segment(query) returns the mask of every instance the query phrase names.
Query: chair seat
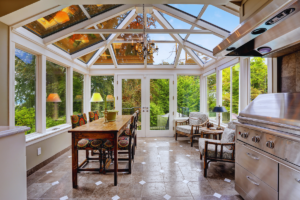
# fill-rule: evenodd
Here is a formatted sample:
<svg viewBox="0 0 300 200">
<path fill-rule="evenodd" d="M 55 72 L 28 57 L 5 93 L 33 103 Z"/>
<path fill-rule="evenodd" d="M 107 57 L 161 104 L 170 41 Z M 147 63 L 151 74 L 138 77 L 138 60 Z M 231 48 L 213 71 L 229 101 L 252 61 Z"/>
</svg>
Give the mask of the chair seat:
<svg viewBox="0 0 300 200">
<path fill-rule="evenodd" d="M 118 150 L 129 150 L 129 143 L 130 137 L 128 136 L 120 136 L 118 139 Z M 108 151 L 112 151 L 114 147 L 113 143 L 109 140 L 106 140 L 103 144 L 103 148 L 107 150 Z M 133 143 L 132 141 L 131 144 L 131 148 L 133 144 Z"/>
<path fill-rule="evenodd" d="M 177 126 L 176 129 L 176 131 L 178 131 L 188 134 L 192 133 L 191 132 L 191 127 L 193 126 L 187 125 L 180 125 L 182 126 Z M 193 129 L 193 134 L 195 134 L 195 132 L 196 128 Z"/>
<path fill-rule="evenodd" d="M 203 138 L 199 138 L 199 149 L 202 155 L 204 155 L 205 143 L 205 141 L 213 142 L 217 143 L 221 143 L 221 141 L 219 140 L 207 139 Z M 222 158 L 227 159 L 232 159 L 232 150 L 230 150 L 224 146 L 223 149 L 223 154 Z M 208 146 L 207 153 L 208 157 L 215 157 L 215 145 L 212 144 L 208 144 Z M 221 147 L 222 146 L 218 145 L 217 153 L 217 157 L 220 158 Z"/>
<path fill-rule="evenodd" d="M 77 144 L 77 149 L 80 150 L 96 150 L 100 149 L 103 144 L 103 140 L 99 139 L 81 139 Z"/>
</svg>

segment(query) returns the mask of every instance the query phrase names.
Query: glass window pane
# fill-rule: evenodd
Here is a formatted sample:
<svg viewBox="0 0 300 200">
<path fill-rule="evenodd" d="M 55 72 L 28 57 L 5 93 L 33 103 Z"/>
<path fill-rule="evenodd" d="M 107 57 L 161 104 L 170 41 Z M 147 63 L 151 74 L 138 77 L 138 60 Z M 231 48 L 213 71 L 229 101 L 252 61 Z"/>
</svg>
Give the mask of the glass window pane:
<svg viewBox="0 0 300 200">
<path fill-rule="evenodd" d="M 177 49 L 178 44 L 176 43 L 155 43 L 155 47 L 159 48 L 158 52 L 152 54 L 148 56 L 147 61 L 148 65 L 173 65 L 175 60 Z"/>
<path fill-rule="evenodd" d="M 46 128 L 49 128 L 58 125 L 67 123 L 66 122 L 66 68 L 63 67 L 57 64 L 47 61 L 46 64 L 46 93 L 47 97 L 46 110 Z"/>
<path fill-rule="evenodd" d="M 230 85 L 231 71 L 231 67 L 229 67 L 227 68 L 222 70 L 222 106 L 226 108 L 227 112 L 223 112 L 222 115 L 222 123 L 226 123 L 230 122 L 230 102 L 231 97 L 230 90 Z"/>
<path fill-rule="evenodd" d="M 98 15 L 115 8 L 121 5 L 122 4 L 98 4 L 94 5 L 83 5 L 84 7 L 87 11 L 91 17 L 97 16 Z"/>
<path fill-rule="evenodd" d="M 77 72 L 73 71 L 73 114 L 78 114 L 83 113 L 83 97 L 84 79 L 84 75 Z"/>
<path fill-rule="evenodd" d="M 213 48 L 220 44 L 221 43 L 223 39 L 219 37 L 212 34 L 191 34 L 188 39 L 188 41 L 195 44 L 200 46 L 201 47 L 205 48 L 211 51 L 213 51 Z"/>
<path fill-rule="evenodd" d="M 138 130 L 141 130 L 141 115 L 142 117 L 141 110 L 141 79 L 122 79 L 122 115 L 132 115 L 137 109 L 140 112 L 138 122 Z"/>
<path fill-rule="evenodd" d="M 168 34 L 148 34 L 150 39 L 150 40 L 157 41 L 176 41 Z"/>
<path fill-rule="evenodd" d="M 94 51 L 79 58 L 78 59 L 86 64 L 88 63 L 93 56 L 97 51 L 98 50 Z"/>
<path fill-rule="evenodd" d="M 24 134 L 27 134 L 31 133 L 36 131 L 36 56 L 23 51 L 16 48 L 15 53 L 15 126 L 26 126 L 32 128 Z"/>
<path fill-rule="evenodd" d="M 178 116 L 176 117 L 188 117 L 190 112 L 199 112 L 200 110 L 200 76 L 182 75 L 178 75 L 177 78 L 177 110 Z"/>
<path fill-rule="evenodd" d="M 216 120 L 216 113 L 212 111 L 216 105 L 216 73 L 215 73 L 208 76 L 207 77 L 207 105 L 209 116 L 210 119 L 215 120 Z"/>
<path fill-rule="evenodd" d="M 203 54 L 192 50 L 204 64 L 209 62 L 213 59 Z"/>
<path fill-rule="evenodd" d="M 196 63 L 187 53 L 183 48 L 180 54 L 180 56 L 178 60 L 178 65 L 196 65 Z"/>
<path fill-rule="evenodd" d="M 103 99 L 104 99 L 104 96 L 110 95 L 114 96 L 114 76 L 92 76 L 91 79 L 91 95 L 93 95 L 93 93 L 100 93 Z M 104 116 L 102 112 L 103 110 L 104 112 L 104 101 L 102 102 L 91 102 L 91 110 L 94 111 L 98 110 L 100 115 L 100 117 L 103 117 Z M 114 110 L 114 102 L 107 102 L 107 109 L 110 110 Z"/>
<path fill-rule="evenodd" d="M 24 26 L 23 27 L 27 29 L 42 38 L 46 37 L 52 34 L 67 28 L 80 22 L 81 22 L 88 19 L 78 5 L 72 5 L 50 15 L 41 18 Z"/>
<path fill-rule="evenodd" d="M 251 93 L 251 97 L 250 101 L 252 101 L 260 94 L 264 94 L 268 93 L 268 80 L 267 78 L 268 74 L 267 65 L 267 61 L 265 58 L 255 57 L 250 59 L 250 77 Z"/>
<path fill-rule="evenodd" d="M 240 69 L 240 65 L 239 63 L 232 67 L 232 111 L 232 115 L 231 119 L 233 120 L 237 120 L 237 117 L 239 113 L 239 77 Z"/>
<path fill-rule="evenodd" d="M 144 61 L 143 56 L 142 54 L 139 54 L 139 52 L 142 52 L 140 48 L 142 47 L 140 43 L 113 43 L 112 45 L 114 53 L 116 57 L 117 63 L 120 65 L 144 65 Z"/>
<path fill-rule="evenodd" d="M 94 64 L 95 65 L 113 65 L 113 62 L 109 49 L 106 49 L 105 51 L 98 59 Z"/>
<path fill-rule="evenodd" d="M 201 4 L 168 4 L 168 5 L 183 11 L 189 14 L 195 16 L 193 17 L 198 17 L 198 16 L 200 12 L 203 7 L 203 5 Z"/>
<path fill-rule="evenodd" d="M 187 23 L 177 19 L 177 18 L 172 17 L 164 13 L 161 13 L 163 16 L 169 23 L 174 29 L 189 29 L 193 26 Z"/>
<path fill-rule="evenodd" d="M 169 130 L 169 79 L 150 79 L 150 130 Z"/>
<path fill-rule="evenodd" d="M 239 17 L 236 16 L 223 10 L 211 5 L 209 5 L 201 18 L 202 19 L 216 25 L 229 31 L 233 31 L 239 24 Z"/>
</svg>

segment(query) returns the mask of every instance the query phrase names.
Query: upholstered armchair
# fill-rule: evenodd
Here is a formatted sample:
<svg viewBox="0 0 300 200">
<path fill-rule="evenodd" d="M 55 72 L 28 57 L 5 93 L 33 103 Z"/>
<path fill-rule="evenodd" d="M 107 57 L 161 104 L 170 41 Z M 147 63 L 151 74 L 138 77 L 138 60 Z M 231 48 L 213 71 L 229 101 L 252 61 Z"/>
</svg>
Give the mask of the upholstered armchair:
<svg viewBox="0 0 300 200">
<path fill-rule="evenodd" d="M 224 129 L 221 140 L 215 140 L 203 138 L 199 138 L 200 159 L 201 161 L 203 156 L 204 158 L 204 177 L 207 177 L 208 163 L 214 161 L 230 162 L 234 163 L 235 161 L 235 130 L 236 128 L 232 121 L 228 125 L 228 127 Z"/>
<path fill-rule="evenodd" d="M 176 125 L 176 130 L 175 139 L 177 142 L 177 138 L 178 134 L 184 135 L 190 137 L 191 148 L 192 146 L 193 148 L 193 141 L 194 137 L 202 135 L 201 134 L 200 128 L 203 127 L 207 126 L 206 125 L 209 121 L 208 115 L 204 113 L 198 112 L 191 112 L 188 120 L 180 122 L 176 122 L 175 127 Z"/>
</svg>

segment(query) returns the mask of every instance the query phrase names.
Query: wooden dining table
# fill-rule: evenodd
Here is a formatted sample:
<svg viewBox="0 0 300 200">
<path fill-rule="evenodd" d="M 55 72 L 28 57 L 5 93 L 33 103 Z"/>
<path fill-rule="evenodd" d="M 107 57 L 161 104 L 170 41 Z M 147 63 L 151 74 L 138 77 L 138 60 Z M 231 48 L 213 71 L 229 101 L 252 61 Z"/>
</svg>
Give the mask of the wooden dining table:
<svg viewBox="0 0 300 200">
<path fill-rule="evenodd" d="M 131 119 L 132 115 L 118 115 L 115 122 L 105 122 L 103 117 L 99 119 L 81 126 L 80 126 L 68 131 L 68 132 L 72 134 L 72 172 L 73 188 L 77 188 L 78 161 L 78 152 L 77 147 L 78 141 L 85 138 L 94 139 L 112 139 L 114 146 L 114 170 L 106 170 L 106 172 L 114 171 L 114 185 L 116 186 L 118 181 L 117 178 L 117 173 L 123 170 L 118 170 L 118 138 L 121 133 L 125 130 L 127 124 Z"/>
</svg>

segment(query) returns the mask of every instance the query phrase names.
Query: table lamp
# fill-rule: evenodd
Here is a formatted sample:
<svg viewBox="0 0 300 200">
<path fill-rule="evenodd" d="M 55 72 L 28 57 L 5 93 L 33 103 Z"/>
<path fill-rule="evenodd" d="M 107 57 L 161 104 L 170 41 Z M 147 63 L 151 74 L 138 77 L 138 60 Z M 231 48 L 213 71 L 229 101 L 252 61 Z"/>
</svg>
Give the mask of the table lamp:
<svg viewBox="0 0 300 200">
<path fill-rule="evenodd" d="M 61 102 L 61 100 L 58 94 L 56 93 L 50 93 L 47 98 L 46 102 L 53 102 L 54 104 L 54 108 L 53 119 L 56 120 L 57 120 L 58 116 L 58 112 L 56 111 L 58 111 L 57 104 L 59 102 Z"/>
<path fill-rule="evenodd" d="M 103 102 L 103 99 L 100 93 L 93 93 L 92 97 L 90 101 L 91 102 Z"/>
<path fill-rule="evenodd" d="M 214 106 L 213 112 L 215 112 L 219 114 L 218 119 L 218 127 L 215 129 L 220 130 L 222 129 L 220 125 L 220 115 L 222 112 L 226 112 L 228 111 L 224 108 L 226 107 L 220 106 L 216 106 L 215 108 Z"/>
</svg>

